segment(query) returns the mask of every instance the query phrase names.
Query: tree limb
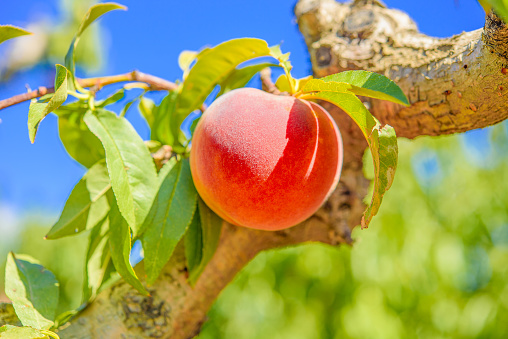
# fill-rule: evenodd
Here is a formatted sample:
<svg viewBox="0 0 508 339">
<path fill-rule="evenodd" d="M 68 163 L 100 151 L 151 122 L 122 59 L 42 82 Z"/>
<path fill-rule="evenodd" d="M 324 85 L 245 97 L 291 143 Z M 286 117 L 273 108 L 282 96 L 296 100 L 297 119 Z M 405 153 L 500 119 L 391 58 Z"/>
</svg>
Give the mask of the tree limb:
<svg viewBox="0 0 508 339">
<path fill-rule="evenodd" d="M 455 133 L 489 126 L 506 119 L 508 115 L 506 100 L 508 94 L 507 53 L 508 28 L 492 13 L 487 16 L 485 28 L 444 39 L 433 38 L 418 32 L 415 24 L 408 15 L 398 10 L 386 8 L 381 2 L 374 0 L 357 0 L 351 3 L 338 3 L 333 0 L 300 0 L 295 9 L 300 29 L 305 38 L 311 57 L 314 72 L 317 77 L 352 69 L 364 69 L 384 74 L 396 82 L 410 99 L 411 106 L 407 108 L 397 104 L 364 98 L 370 107 L 370 111 L 381 121 L 394 127 L 398 136 L 412 138 L 422 135 L 437 135 Z"/>
<path fill-rule="evenodd" d="M 99 89 L 104 86 L 115 83 L 136 81 L 145 83 L 149 85 L 151 90 L 164 90 L 171 91 L 177 89 L 177 85 L 171 82 L 161 78 L 135 70 L 125 74 L 83 79 L 78 79 L 79 84 L 84 88 L 95 87 Z M 38 89 L 11 97 L 0 101 L 0 110 L 17 104 L 22 102 L 41 97 L 44 95 L 52 93 L 55 91 L 53 87 L 39 87 Z"/>
</svg>

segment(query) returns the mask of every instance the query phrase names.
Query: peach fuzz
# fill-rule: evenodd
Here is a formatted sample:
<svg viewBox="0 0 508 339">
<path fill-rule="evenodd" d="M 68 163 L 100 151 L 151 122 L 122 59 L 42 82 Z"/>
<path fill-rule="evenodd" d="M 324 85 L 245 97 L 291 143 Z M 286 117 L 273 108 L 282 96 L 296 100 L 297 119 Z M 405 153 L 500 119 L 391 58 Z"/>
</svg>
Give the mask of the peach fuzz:
<svg viewBox="0 0 508 339">
<path fill-rule="evenodd" d="M 194 132 L 190 157 L 191 170 L 196 189 L 206 204 L 223 219 L 235 225 L 264 230 L 280 230 L 294 226 L 311 216 L 325 201 L 335 188 L 339 180 L 343 156 L 342 140 L 337 126 L 327 111 L 317 104 L 289 96 L 278 96 L 251 88 L 235 89 L 220 97 L 205 111 Z"/>
</svg>

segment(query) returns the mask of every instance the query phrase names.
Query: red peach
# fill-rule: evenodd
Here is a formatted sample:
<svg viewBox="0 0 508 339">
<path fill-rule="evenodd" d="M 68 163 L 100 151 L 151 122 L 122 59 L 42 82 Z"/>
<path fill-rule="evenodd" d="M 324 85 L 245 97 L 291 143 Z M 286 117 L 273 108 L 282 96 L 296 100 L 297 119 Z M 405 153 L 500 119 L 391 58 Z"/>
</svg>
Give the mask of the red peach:
<svg viewBox="0 0 508 339">
<path fill-rule="evenodd" d="M 326 200 L 338 183 L 342 166 L 343 152 L 341 136 L 337 126 L 327 111 L 317 104 L 289 96 L 278 96 L 251 88 L 242 88 L 230 92 L 220 97 L 205 111 L 194 132 L 190 157 L 191 171 L 196 188 L 205 203 L 223 219 L 235 225 L 264 230 L 279 230 L 291 227 L 310 217 Z"/>
</svg>

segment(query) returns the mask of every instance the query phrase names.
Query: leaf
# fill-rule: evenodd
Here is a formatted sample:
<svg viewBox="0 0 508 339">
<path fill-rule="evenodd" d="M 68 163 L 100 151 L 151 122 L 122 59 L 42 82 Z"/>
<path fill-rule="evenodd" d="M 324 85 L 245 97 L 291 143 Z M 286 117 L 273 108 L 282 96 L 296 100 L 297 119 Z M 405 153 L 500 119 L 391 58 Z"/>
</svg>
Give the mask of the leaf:
<svg viewBox="0 0 508 339">
<path fill-rule="evenodd" d="M 193 286 L 213 256 L 218 246 L 220 237 L 223 220 L 218 216 L 200 199 L 198 199 L 198 206 L 199 218 L 194 218 L 186 235 L 185 242 L 185 247 L 189 273 L 189 281 Z"/>
<path fill-rule="evenodd" d="M 194 131 L 201 118 L 201 116 L 199 116 L 199 117 L 195 119 L 192 123 L 190 127 L 191 136 L 195 135 L 194 134 Z"/>
<path fill-rule="evenodd" d="M 278 78 L 275 84 L 276 87 L 282 92 L 286 92 L 290 93 L 291 89 L 288 78 L 286 74 L 281 74 Z M 300 79 L 293 79 L 295 85 L 295 89 L 296 91 L 300 91 L 309 80 L 313 79 L 313 77 L 312 76 L 308 76 Z"/>
<path fill-rule="evenodd" d="M 181 134 L 180 129 L 181 124 L 187 115 L 193 111 L 199 109 L 215 86 L 225 80 L 229 75 L 238 65 L 244 62 L 258 57 L 270 55 L 270 50 L 265 40 L 258 39 L 247 38 L 229 40 L 203 52 L 201 52 L 195 64 L 191 69 L 187 77 L 183 82 L 175 111 L 171 119 L 173 135 Z"/>
<path fill-rule="evenodd" d="M 153 124 L 150 126 L 151 130 L 151 139 L 159 141 L 163 144 L 174 146 L 175 144 L 175 137 L 172 131 L 171 126 L 171 118 L 173 115 L 178 97 L 178 91 L 170 91 L 162 100 L 159 106 L 155 106 L 152 111 L 153 119 Z"/>
<path fill-rule="evenodd" d="M 0 25 L 0 44 L 10 39 L 25 35 L 31 35 L 32 33 L 25 30 L 21 28 L 10 25 Z"/>
<path fill-rule="evenodd" d="M 330 75 L 319 79 L 320 80 L 326 82 L 340 82 L 352 85 L 348 90 L 355 94 L 393 102 L 408 106 L 409 104 L 407 97 L 396 83 L 383 75 L 376 73 L 365 71 L 357 70 L 355 71 L 347 71 Z"/>
<path fill-rule="evenodd" d="M 144 143 L 130 123 L 124 117 L 117 117 L 114 113 L 98 108 L 95 114 L 89 110 L 85 115 L 84 120 L 89 128 L 101 141 L 106 153 L 106 161 L 112 188 L 116 198 L 120 211 L 135 234 L 147 215 L 156 192 L 157 174 L 153 160 Z"/>
<path fill-rule="evenodd" d="M 0 338 L 4 339 L 38 339 L 49 338 L 46 334 L 36 329 L 29 327 L 18 327 L 9 325 L 5 325 L 0 328 Z"/>
<path fill-rule="evenodd" d="M 81 88 L 75 79 L 75 72 L 74 51 L 79 41 L 81 35 L 86 28 L 96 20 L 103 15 L 110 11 L 119 9 L 124 10 L 128 10 L 125 6 L 119 4 L 113 3 L 102 3 L 90 7 L 82 20 L 75 37 L 72 41 L 68 51 L 65 57 L 65 65 L 69 71 L 72 80 L 71 84 L 77 88 Z"/>
<path fill-rule="evenodd" d="M 64 66 L 57 64 L 56 67 L 55 88 L 55 92 L 51 98 L 47 103 L 36 102 L 32 102 L 29 108 L 28 125 L 29 135 L 31 143 L 34 143 L 35 138 L 39 124 L 43 118 L 63 104 L 67 98 L 67 87 L 68 71 Z"/>
<path fill-rule="evenodd" d="M 360 128 L 368 143 L 373 157 L 375 170 L 374 186 L 374 190 L 371 202 L 367 209 L 363 214 L 361 223 L 363 228 L 367 228 L 373 216 L 377 214 L 384 194 L 390 187 L 393 181 L 397 164 L 398 148 L 394 129 L 388 125 L 381 127 L 379 123 L 370 113 L 356 96 L 350 92 L 348 84 L 332 82 L 326 82 L 318 79 L 308 80 L 302 91 L 304 94 L 298 97 L 302 99 L 319 99 L 327 101 L 338 106 L 350 116 Z"/>
<path fill-rule="evenodd" d="M 109 210 L 109 206 L 106 195 L 106 192 L 111 189 L 107 168 L 104 161 L 100 161 L 90 168 L 87 172 L 74 188 L 69 197 L 66 203 L 59 219 L 46 236 L 46 239 L 57 239 L 66 236 L 73 235 L 92 228 L 101 222 L 107 214 Z"/>
<path fill-rule="evenodd" d="M 180 68 L 183 72 L 183 78 L 184 80 L 187 76 L 190 69 L 190 67 L 192 63 L 197 57 L 199 53 L 194 51 L 184 50 L 179 55 L 178 60 L 178 64 Z"/>
<path fill-rule="evenodd" d="M 112 260 L 117 271 L 127 283 L 128 283 L 142 294 L 148 297 L 148 293 L 139 280 L 130 264 L 129 259 L 131 248 L 131 236 L 129 226 L 127 222 L 119 211 L 118 206 L 115 202 L 115 199 L 111 199 L 111 209 L 109 221 L 110 234 L 108 241 Z"/>
<path fill-rule="evenodd" d="M 183 236 L 192 220 L 196 207 L 197 193 L 193 183 L 188 158 L 177 162 L 175 158 L 169 160 L 172 164 L 171 168 L 164 178 L 152 207 L 153 213 L 153 218 L 143 234 L 142 241 L 145 256 L 144 261 L 144 266 L 147 277 L 147 282 L 150 286 L 155 281 L 164 266 L 171 256 L 176 246 Z"/>
<path fill-rule="evenodd" d="M 295 93 L 296 89 L 296 81 L 291 75 L 292 66 L 289 60 L 290 52 L 283 54 L 280 48 L 280 45 L 270 47 L 270 55 L 279 61 L 279 64 L 284 70 L 286 78 L 286 81 L 288 81 L 288 88 L 287 92 L 291 95 Z"/>
<path fill-rule="evenodd" d="M 230 75 L 219 84 L 221 88 L 217 96 L 218 97 L 234 89 L 244 87 L 252 78 L 255 75 L 263 69 L 269 67 L 277 67 L 278 65 L 271 63 L 262 63 L 260 64 L 246 66 L 241 68 L 237 68 L 229 74 Z"/>
<path fill-rule="evenodd" d="M 107 267 L 111 260 L 111 255 L 109 251 L 108 241 L 109 237 L 109 219 L 105 218 L 98 227 L 94 227 L 90 233 L 85 263 L 85 270 L 83 288 L 83 303 L 87 303 L 95 298 L 104 279 Z"/>
<path fill-rule="evenodd" d="M 83 120 L 84 113 L 87 111 L 84 107 L 83 109 L 72 111 L 62 111 L 58 112 L 59 117 L 58 120 L 59 135 L 63 145 L 70 156 L 85 167 L 89 168 L 99 161 L 105 158 L 104 150 L 100 141 L 87 127 Z M 58 111 L 63 107 L 61 106 Z"/>
<path fill-rule="evenodd" d="M 495 13 L 501 17 L 506 24 L 508 21 L 508 1 L 506 0 L 479 0 L 480 3 L 485 10 L 487 14 L 490 12 L 491 7 L 494 9 Z"/>
<path fill-rule="evenodd" d="M 95 102 L 95 107 L 104 107 L 115 103 L 119 101 L 125 97 L 125 89 L 121 88 L 103 100 Z"/>
<path fill-rule="evenodd" d="M 156 108 L 154 101 L 150 99 L 145 97 L 141 97 L 139 101 L 138 108 L 141 114 L 145 119 L 150 129 L 152 129 L 154 125 L 155 119 L 154 112 L 155 106 Z"/>
<path fill-rule="evenodd" d="M 18 259 L 11 251 L 7 259 L 5 275 L 5 294 L 11 300 L 17 316 L 24 326 L 29 326 L 39 329 L 48 329 L 53 325 L 55 317 L 55 312 L 58 304 L 59 290 L 59 284 L 52 272 L 48 271 L 33 259 L 27 256 L 20 256 Z"/>
</svg>

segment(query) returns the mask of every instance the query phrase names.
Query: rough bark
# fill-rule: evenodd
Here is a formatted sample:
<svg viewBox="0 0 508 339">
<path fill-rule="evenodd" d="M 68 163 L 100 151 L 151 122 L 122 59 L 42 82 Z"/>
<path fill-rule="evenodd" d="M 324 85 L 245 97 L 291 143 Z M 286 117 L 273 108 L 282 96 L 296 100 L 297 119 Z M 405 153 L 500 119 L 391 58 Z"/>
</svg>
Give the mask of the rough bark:
<svg viewBox="0 0 508 339">
<path fill-rule="evenodd" d="M 379 120 L 394 126 L 399 136 L 413 138 L 422 135 L 436 135 L 454 133 L 491 125 L 508 118 L 508 108 L 503 98 L 508 90 L 507 70 L 508 60 L 508 29 L 493 13 L 487 16 L 485 29 L 461 34 L 447 39 L 437 39 L 419 33 L 413 21 L 403 12 L 385 7 L 381 2 L 374 0 L 360 0 L 344 4 L 329 0 L 300 0 L 295 9 L 300 29 L 308 46 L 315 76 L 319 77 L 349 69 L 364 69 L 384 74 L 396 81 L 407 94 L 411 102 L 410 107 L 363 98 L 365 103 Z M 143 297 L 122 281 L 105 291 L 76 319 L 59 333 L 62 338 L 191 338 L 198 333 L 208 310 L 220 292 L 259 251 L 311 241 L 317 241 L 333 245 L 344 243 L 351 244 L 351 231 L 359 222 L 364 209 L 363 200 L 369 185 L 362 172 L 362 157 L 366 144 L 360 131 L 345 114 L 333 106 L 325 104 L 340 127 L 344 141 L 345 155 L 343 173 L 337 190 L 317 213 L 304 223 L 288 230 L 276 232 L 255 231 L 225 224 L 217 252 L 194 288 L 187 285 L 185 265 L 182 256 L 176 255 L 155 284 L 149 288 L 152 297 Z M 12 307 L 3 305 L 0 309 L 0 324 L 6 320 L 14 321 Z"/>
</svg>

